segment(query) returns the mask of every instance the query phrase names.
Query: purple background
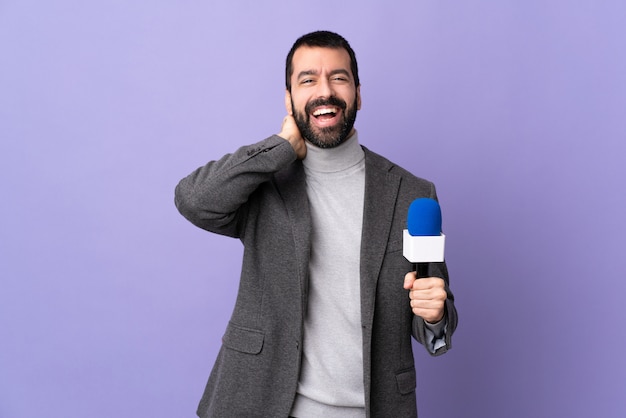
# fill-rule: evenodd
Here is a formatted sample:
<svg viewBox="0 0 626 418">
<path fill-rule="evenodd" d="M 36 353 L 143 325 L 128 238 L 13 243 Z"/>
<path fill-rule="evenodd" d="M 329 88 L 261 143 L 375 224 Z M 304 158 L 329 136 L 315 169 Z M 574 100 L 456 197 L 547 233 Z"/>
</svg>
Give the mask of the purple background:
<svg viewBox="0 0 626 418">
<path fill-rule="evenodd" d="M 241 250 L 239 242 L 203 232 L 177 215 L 172 194 L 178 180 L 202 163 L 277 132 L 284 114 L 283 60 L 295 37 L 320 27 L 341 32 L 355 48 L 361 69 L 363 108 L 356 121 L 362 143 L 437 184 L 448 238 L 447 257 L 461 320 L 451 353 L 434 359 L 417 347 L 419 408 L 421 417 L 622 417 L 626 414 L 625 257 L 626 5 L 622 0 L 434 1 L 379 2 L 345 1 L 335 3 L 167 1 L 3 0 L 0 4 L 0 181 L 0 418 L 192 417 L 220 343 L 237 289 Z"/>
</svg>

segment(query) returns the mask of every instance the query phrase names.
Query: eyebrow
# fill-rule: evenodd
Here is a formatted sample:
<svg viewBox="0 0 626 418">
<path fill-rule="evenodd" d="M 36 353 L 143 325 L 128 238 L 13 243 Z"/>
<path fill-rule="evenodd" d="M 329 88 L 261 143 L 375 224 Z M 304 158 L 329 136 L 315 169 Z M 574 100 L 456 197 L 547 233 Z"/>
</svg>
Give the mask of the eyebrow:
<svg viewBox="0 0 626 418">
<path fill-rule="evenodd" d="M 318 75 L 319 72 L 315 70 L 304 70 L 299 73 L 297 79 L 299 79 L 306 76 L 314 75 Z M 350 78 L 350 73 L 345 69 L 337 69 L 332 71 L 331 71 L 329 75 L 331 76 L 339 74 L 342 74 Z"/>
</svg>

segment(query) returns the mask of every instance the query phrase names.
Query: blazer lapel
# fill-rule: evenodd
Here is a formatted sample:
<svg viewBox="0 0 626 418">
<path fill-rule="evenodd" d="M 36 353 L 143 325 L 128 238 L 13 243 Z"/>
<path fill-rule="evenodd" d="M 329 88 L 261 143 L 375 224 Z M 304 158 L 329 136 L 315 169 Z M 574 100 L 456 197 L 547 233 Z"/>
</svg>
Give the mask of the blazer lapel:
<svg viewBox="0 0 626 418">
<path fill-rule="evenodd" d="M 311 235 L 312 225 L 309 202 L 306 192 L 306 181 L 302 161 L 298 160 L 287 168 L 276 173 L 275 177 L 276 181 L 276 186 L 284 202 L 288 215 L 292 230 L 295 247 L 296 259 L 299 274 L 302 306 L 302 314 L 306 312 L 307 293 L 308 285 L 308 263 L 310 255 L 311 245 Z"/>
<path fill-rule="evenodd" d="M 377 281 L 385 254 L 391 228 L 400 182 L 400 177 L 390 173 L 391 163 L 364 148 L 366 155 L 365 184 L 365 193 L 361 250 L 360 272 L 361 276 L 361 307 L 363 324 L 370 329 L 373 321 Z"/>
<path fill-rule="evenodd" d="M 390 173 L 391 163 L 363 147 L 365 152 L 365 191 L 360 269 L 361 281 L 361 307 L 363 323 L 370 328 L 373 321 L 377 281 L 385 254 L 391 228 L 401 178 Z M 290 221 L 294 239 L 301 289 L 302 313 L 306 313 L 308 286 L 308 261 L 310 256 L 312 227 L 310 209 L 306 189 L 306 181 L 302 162 L 298 160 L 287 168 L 275 174 L 276 186 L 284 202 Z"/>
</svg>

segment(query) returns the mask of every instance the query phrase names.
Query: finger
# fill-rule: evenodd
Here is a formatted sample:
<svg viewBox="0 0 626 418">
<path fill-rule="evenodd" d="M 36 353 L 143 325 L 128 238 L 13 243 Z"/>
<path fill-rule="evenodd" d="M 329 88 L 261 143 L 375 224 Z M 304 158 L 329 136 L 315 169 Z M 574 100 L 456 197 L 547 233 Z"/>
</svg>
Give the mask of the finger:
<svg viewBox="0 0 626 418">
<path fill-rule="evenodd" d="M 429 290 L 413 290 L 409 291 L 409 299 L 417 301 L 443 301 L 447 298 L 447 294 L 445 290 L 439 289 L 433 289 Z"/>
<path fill-rule="evenodd" d="M 441 310 L 445 305 L 445 299 L 411 299 L 409 303 L 412 309 L 433 310 Z"/>
<path fill-rule="evenodd" d="M 412 313 L 422 318 L 426 321 L 432 324 L 436 323 L 442 320 L 444 316 L 444 312 L 443 308 L 439 309 L 430 309 L 416 308 L 412 308 Z"/>
<path fill-rule="evenodd" d="M 436 277 L 425 277 L 412 283 L 412 290 L 422 290 L 433 289 L 437 288 L 444 289 L 445 287 L 445 283 L 443 279 Z"/>
<path fill-rule="evenodd" d="M 444 304 L 447 297 L 445 290 L 437 289 L 432 290 L 424 291 L 409 291 L 409 297 L 413 306 L 421 306 L 436 307 Z"/>
</svg>

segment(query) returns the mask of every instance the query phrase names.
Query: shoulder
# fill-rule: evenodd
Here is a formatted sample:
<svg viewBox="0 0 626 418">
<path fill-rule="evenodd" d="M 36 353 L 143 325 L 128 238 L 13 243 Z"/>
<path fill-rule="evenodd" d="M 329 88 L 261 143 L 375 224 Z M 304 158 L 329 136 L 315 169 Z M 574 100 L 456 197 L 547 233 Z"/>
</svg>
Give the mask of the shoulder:
<svg viewBox="0 0 626 418">
<path fill-rule="evenodd" d="M 408 187 L 412 189 L 417 188 L 424 190 L 431 190 L 434 194 L 434 184 L 429 180 L 415 175 L 406 169 L 375 152 L 370 150 L 366 147 L 362 146 L 366 157 L 366 167 L 372 169 L 380 170 L 389 174 L 390 175 L 399 177 L 404 187 Z"/>
</svg>

